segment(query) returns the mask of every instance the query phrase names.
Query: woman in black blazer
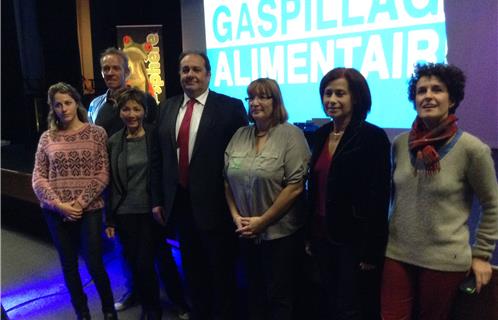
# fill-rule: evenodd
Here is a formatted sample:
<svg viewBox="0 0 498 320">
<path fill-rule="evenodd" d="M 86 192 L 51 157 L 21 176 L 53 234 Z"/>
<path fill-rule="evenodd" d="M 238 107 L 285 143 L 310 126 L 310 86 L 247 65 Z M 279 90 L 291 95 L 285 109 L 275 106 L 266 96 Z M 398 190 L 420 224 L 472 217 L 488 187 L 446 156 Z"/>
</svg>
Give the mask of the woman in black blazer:
<svg viewBox="0 0 498 320">
<path fill-rule="evenodd" d="M 107 237 L 113 238 L 116 229 L 123 248 L 125 259 L 130 268 L 134 285 L 143 309 L 142 319 L 160 319 L 162 314 L 159 296 L 159 286 L 154 266 L 154 259 L 157 248 L 159 233 L 151 212 L 150 189 L 150 168 L 149 164 L 152 130 L 142 124 L 147 111 L 146 108 L 147 104 L 145 94 L 137 89 L 130 88 L 123 91 L 118 97 L 117 104 L 119 115 L 125 126 L 108 139 L 108 149 L 111 170 L 110 179 L 110 191 L 107 209 L 106 230 Z"/>
<path fill-rule="evenodd" d="M 378 127 L 365 121 L 367 114 L 371 107 L 371 94 L 366 80 L 357 70 L 350 68 L 336 68 L 326 74 L 320 82 L 320 95 L 325 113 L 333 120 L 316 131 L 313 141 L 313 151 L 310 168 L 309 199 L 311 211 L 309 252 L 315 260 L 318 269 L 323 291 L 320 297 L 326 300 L 320 302 L 321 316 L 326 319 L 380 319 L 379 298 L 381 269 L 386 243 L 390 177 L 390 143 L 384 131 Z"/>
</svg>

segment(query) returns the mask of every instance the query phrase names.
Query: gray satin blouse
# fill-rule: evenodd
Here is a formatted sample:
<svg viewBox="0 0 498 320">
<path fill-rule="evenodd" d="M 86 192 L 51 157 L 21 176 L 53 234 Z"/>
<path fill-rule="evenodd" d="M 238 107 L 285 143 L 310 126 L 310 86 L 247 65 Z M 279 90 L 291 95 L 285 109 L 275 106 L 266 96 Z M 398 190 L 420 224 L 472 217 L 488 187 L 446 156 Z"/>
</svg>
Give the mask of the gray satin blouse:
<svg viewBox="0 0 498 320">
<path fill-rule="evenodd" d="M 303 133 L 298 127 L 285 122 L 270 129 L 266 143 L 260 153 L 256 153 L 255 125 L 240 128 L 233 136 L 225 152 L 225 178 L 230 186 L 237 208 L 242 216 L 261 216 L 271 206 L 286 185 L 296 183 L 304 180 L 307 173 L 310 151 Z M 291 235 L 302 227 L 305 220 L 304 199 L 301 195 L 283 216 L 268 227 L 260 236 L 260 240 L 272 240 Z"/>
</svg>

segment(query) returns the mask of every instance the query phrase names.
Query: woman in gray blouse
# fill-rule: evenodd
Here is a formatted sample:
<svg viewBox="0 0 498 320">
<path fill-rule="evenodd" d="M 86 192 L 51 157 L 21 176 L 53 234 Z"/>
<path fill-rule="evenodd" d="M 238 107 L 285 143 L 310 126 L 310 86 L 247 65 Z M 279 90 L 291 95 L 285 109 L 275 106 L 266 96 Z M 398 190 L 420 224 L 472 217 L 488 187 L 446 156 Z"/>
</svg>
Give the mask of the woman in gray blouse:
<svg viewBox="0 0 498 320">
<path fill-rule="evenodd" d="M 298 128 L 286 122 L 288 118 L 278 83 L 272 79 L 262 78 L 252 82 L 247 88 L 249 106 L 248 115 L 253 125 L 240 128 L 232 138 L 225 152 L 226 197 L 237 233 L 241 239 L 242 253 L 246 263 L 248 282 L 249 319 L 291 319 L 295 294 L 296 270 L 300 263 L 304 247 L 303 236 L 304 214 L 302 196 L 310 152 L 303 132 Z"/>
</svg>

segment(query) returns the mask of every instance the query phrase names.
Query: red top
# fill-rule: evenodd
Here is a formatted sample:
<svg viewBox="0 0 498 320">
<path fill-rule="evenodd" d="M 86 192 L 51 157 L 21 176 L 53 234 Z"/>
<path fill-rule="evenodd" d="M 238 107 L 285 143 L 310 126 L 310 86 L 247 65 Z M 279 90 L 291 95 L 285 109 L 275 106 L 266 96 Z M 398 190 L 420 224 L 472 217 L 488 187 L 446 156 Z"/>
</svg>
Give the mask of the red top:
<svg viewBox="0 0 498 320">
<path fill-rule="evenodd" d="M 325 220 L 326 212 L 326 202 L 328 174 L 331 166 L 332 156 L 329 151 L 328 145 L 329 143 L 328 137 L 324 144 L 319 157 L 317 160 L 312 173 L 314 178 L 314 189 L 316 192 L 314 207 L 315 207 L 314 218 L 312 230 L 312 234 L 314 237 L 325 238 L 326 236 Z"/>
</svg>

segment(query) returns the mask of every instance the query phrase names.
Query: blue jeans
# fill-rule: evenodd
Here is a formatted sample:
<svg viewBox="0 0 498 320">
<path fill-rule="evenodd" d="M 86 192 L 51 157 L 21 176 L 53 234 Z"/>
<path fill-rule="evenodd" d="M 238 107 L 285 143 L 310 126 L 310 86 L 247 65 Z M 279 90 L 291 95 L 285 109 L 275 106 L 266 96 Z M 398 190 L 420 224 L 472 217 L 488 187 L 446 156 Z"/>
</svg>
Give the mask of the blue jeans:
<svg viewBox="0 0 498 320">
<path fill-rule="evenodd" d="M 81 219 L 75 222 L 64 222 L 61 216 L 56 212 L 44 209 L 43 213 L 53 240 L 55 246 L 58 252 L 66 286 L 70 294 L 72 304 L 77 314 L 83 314 L 88 313 L 87 297 L 84 292 L 82 283 L 78 268 L 78 253 L 80 252 L 86 264 L 90 274 L 95 284 L 101 300 L 103 313 L 115 313 L 113 295 L 109 279 L 102 260 L 102 245 L 101 241 L 102 221 L 102 210 L 97 210 L 84 213 Z"/>
</svg>

